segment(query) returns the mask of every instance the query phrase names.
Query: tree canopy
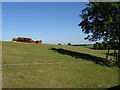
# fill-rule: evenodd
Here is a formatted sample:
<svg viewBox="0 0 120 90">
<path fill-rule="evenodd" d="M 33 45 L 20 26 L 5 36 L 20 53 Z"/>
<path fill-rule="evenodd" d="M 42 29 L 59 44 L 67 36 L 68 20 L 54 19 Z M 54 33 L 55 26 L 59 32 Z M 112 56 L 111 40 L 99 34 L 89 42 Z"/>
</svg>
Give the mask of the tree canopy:
<svg viewBox="0 0 120 90">
<path fill-rule="evenodd" d="M 82 31 L 86 34 L 88 34 L 88 36 L 84 38 L 87 39 L 90 41 L 95 41 L 103 39 L 101 40 L 105 41 L 110 42 L 111 45 L 114 45 L 115 48 L 119 49 L 120 43 L 120 2 L 90 2 L 88 3 L 86 8 L 82 10 L 82 14 L 80 14 L 80 16 L 82 20 L 79 25 L 82 29 Z M 120 56 L 120 53 L 119 54 Z"/>
</svg>

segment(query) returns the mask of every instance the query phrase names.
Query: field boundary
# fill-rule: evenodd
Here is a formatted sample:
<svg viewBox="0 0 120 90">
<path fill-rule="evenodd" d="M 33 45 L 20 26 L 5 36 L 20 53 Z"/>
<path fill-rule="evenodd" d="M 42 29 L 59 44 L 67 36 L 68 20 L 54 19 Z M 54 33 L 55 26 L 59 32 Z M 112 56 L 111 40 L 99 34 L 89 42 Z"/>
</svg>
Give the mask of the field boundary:
<svg viewBox="0 0 120 90">
<path fill-rule="evenodd" d="M 49 64 L 47 65 L 56 64 L 80 64 L 87 63 L 85 64 L 94 63 L 92 62 L 50 62 L 48 63 L 25 63 L 13 64 L 2 64 L 2 66 L 23 66 L 36 65 Z"/>
</svg>

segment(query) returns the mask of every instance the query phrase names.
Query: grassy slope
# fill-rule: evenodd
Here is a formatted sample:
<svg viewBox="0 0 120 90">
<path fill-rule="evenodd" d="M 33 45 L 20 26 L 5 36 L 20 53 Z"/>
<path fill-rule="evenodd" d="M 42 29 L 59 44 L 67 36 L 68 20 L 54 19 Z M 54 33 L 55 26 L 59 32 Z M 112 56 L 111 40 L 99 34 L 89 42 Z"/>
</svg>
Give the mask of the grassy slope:
<svg viewBox="0 0 120 90">
<path fill-rule="evenodd" d="M 97 87 L 110 87 L 116 85 L 118 85 L 118 68 L 114 67 L 108 67 L 99 65 L 92 63 L 83 63 L 86 62 L 91 62 L 80 58 L 79 59 L 75 59 L 75 58 L 68 55 L 63 55 L 58 53 L 51 50 L 49 49 L 52 48 L 62 48 L 66 50 L 71 50 L 77 52 L 84 53 L 96 56 L 103 57 L 104 59 L 105 55 L 105 51 L 97 50 L 92 50 L 87 48 L 81 47 L 66 46 L 60 45 L 55 45 L 39 44 L 23 43 L 3 42 L 3 87 L 21 87 L 26 88 L 24 87 L 31 88 L 38 88 L 36 87 L 45 88 L 51 87 L 53 88 L 60 87 L 64 88 L 69 87 L 81 87 L 79 88 L 90 87 L 92 88 Z M 51 62 L 63 62 L 65 63 L 57 64 L 42 64 L 34 65 L 36 64 L 25 66 L 27 65 L 19 66 L 4 66 L 4 64 L 10 64 L 29 63 L 48 63 Z M 82 62 L 80 63 L 75 63 L 73 64 L 68 62 Z"/>
</svg>

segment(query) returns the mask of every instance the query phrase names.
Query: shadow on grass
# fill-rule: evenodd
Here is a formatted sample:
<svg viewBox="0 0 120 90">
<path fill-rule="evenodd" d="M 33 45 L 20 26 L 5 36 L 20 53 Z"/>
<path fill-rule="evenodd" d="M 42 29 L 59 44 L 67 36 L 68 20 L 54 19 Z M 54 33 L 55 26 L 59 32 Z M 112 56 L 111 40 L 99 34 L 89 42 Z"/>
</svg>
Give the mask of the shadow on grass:
<svg viewBox="0 0 120 90">
<path fill-rule="evenodd" d="M 82 59 L 91 61 L 97 64 L 99 64 L 103 66 L 114 66 L 110 64 L 108 60 L 107 62 L 106 59 L 99 57 L 88 54 L 77 52 L 69 50 L 67 50 L 60 48 L 50 48 L 50 50 L 52 50 L 63 55 L 68 55 L 77 59 L 81 58 Z"/>
<path fill-rule="evenodd" d="M 105 89 L 108 90 L 116 90 L 120 89 L 120 85 L 116 86 L 115 86 Z"/>
</svg>

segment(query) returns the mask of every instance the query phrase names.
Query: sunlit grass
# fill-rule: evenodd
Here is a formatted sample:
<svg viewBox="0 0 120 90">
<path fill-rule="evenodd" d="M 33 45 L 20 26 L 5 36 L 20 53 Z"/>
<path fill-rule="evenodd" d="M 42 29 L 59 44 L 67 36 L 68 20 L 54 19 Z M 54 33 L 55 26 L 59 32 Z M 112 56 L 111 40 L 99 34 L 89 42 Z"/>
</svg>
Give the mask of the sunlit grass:
<svg viewBox="0 0 120 90">
<path fill-rule="evenodd" d="M 3 79 L 2 83 L 4 88 L 6 87 L 13 88 L 87 88 L 99 88 L 106 87 L 104 88 L 111 87 L 117 85 L 118 85 L 118 68 L 116 67 L 112 67 L 102 66 L 98 64 L 92 63 L 92 61 L 84 60 L 80 58 L 77 59 L 68 55 L 61 54 L 56 52 L 52 50 L 49 49 L 54 48 L 60 48 L 73 51 L 92 55 L 98 57 L 104 58 L 107 56 L 104 54 L 107 50 L 93 50 L 88 48 L 71 46 L 59 45 L 42 44 L 24 43 L 3 42 L 2 52 L 3 56 Z M 31 65 L 18 65 L 24 63 L 31 63 Z M 19 64 L 17 65 L 8 65 L 6 64 Z M 63 62 L 57 64 L 54 62 Z M 41 64 L 33 64 L 35 63 L 43 63 Z M 71 63 L 71 62 L 75 62 L 76 63 Z M 53 64 L 48 64 L 51 63 Z"/>
</svg>

